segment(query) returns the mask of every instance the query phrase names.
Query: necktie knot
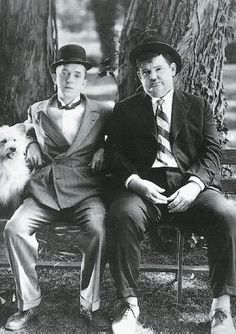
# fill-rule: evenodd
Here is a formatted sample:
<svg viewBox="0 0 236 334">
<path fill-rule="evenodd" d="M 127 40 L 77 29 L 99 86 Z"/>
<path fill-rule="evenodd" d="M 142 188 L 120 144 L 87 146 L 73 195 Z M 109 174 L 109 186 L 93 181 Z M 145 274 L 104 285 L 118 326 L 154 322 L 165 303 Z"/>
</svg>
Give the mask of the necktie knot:
<svg viewBox="0 0 236 334">
<path fill-rule="evenodd" d="M 157 108 L 162 108 L 163 102 L 164 104 L 164 99 L 160 98 L 161 99 L 157 100 Z"/>
<path fill-rule="evenodd" d="M 82 100 L 76 101 L 78 102 L 73 103 L 70 105 L 66 104 L 68 105 L 62 105 L 60 101 L 58 100 L 57 99 L 57 104 L 59 109 L 62 109 L 69 110 L 73 109 L 79 105 L 80 105 L 81 101 Z"/>
<path fill-rule="evenodd" d="M 155 115 L 156 121 L 158 116 L 160 118 L 163 120 L 168 123 L 168 119 L 166 114 L 163 110 L 163 107 L 162 106 L 164 102 L 164 99 L 161 99 L 157 100 L 157 105 Z"/>
</svg>

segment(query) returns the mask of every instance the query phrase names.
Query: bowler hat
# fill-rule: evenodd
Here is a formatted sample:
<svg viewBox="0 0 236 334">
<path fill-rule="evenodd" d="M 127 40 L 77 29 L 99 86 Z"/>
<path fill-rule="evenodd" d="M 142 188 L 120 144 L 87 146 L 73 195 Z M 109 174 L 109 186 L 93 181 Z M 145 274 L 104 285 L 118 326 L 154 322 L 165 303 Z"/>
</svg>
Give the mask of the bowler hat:
<svg viewBox="0 0 236 334">
<path fill-rule="evenodd" d="M 80 64 L 84 65 L 86 68 L 88 70 L 93 67 L 93 65 L 87 61 L 85 49 L 81 46 L 77 44 L 69 44 L 62 46 L 58 51 L 57 56 L 55 62 L 51 64 L 50 68 L 52 73 L 55 73 L 56 67 L 63 64 L 73 63 Z"/>
<path fill-rule="evenodd" d="M 129 59 L 131 63 L 136 64 L 136 61 L 139 57 L 141 55 L 152 52 L 154 53 L 161 54 L 165 53 L 170 54 L 173 58 L 173 62 L 175 62 L 177 67 L 177 73 L 179 73 L 181 69 L 182 65 L 181 58 L 178 52 L 172 47 L 168 44 L 161 41 L 159 41 L 153 38 L 145 38 L 145 39 L 134 47 L 131 51 L 129 55 Z"/>
</svg>

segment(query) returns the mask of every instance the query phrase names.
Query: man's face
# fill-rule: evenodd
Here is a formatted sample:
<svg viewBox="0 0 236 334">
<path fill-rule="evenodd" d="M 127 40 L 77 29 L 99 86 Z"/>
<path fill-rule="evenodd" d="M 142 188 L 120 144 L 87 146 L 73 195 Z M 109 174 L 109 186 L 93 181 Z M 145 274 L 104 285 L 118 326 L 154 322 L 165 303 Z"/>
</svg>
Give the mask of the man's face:
<svg viewBox="0 0 236 334">
<path fill-rule="evenodd" d="M 142 84 L 145 92 L 152 97 L 157 98 L 165 96 L 173 87 L 173 78 L 176 74 L 176 64 L 174 63 L 169 64 L 165 58 L 161 54 L 144 61 L 141 61 L 139 65 L 139 69 L 137 73 Z"/>
<path fill-rule="evenodd" d="M 56 73 L 52 75 L 53 80 L 54 82 L 57 86 L 58 94 L 61 98 L 66 100 L 66 102 L 71 101 L 76 98 L 80 96 L 81 91 L 82 91 L 86 84 L 86 69 L 83 65 L 70 63 L 71 64 L 65 64 L 61 65 L 56 68 Z"/>
</svg>

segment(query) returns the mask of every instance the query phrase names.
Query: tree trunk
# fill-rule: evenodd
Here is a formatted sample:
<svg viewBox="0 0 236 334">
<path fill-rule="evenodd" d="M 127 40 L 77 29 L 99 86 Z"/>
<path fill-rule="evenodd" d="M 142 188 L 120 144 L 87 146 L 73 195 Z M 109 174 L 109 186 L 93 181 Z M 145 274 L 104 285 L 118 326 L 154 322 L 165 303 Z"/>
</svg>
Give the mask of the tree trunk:
<svg viewBox="0 0 236 334">
<path fill-rule="evenodd" d="M 136 43 L 141 32 L 148 28 L 155 30 L 155 34 L 157 38 L 168 43 L 178 50 L 181 56 L 183 63 L 183 67 L 181 72 L 176 78 L 176 86 L 182 89 L 205 97 L 210 103 L 220 125 L 222 122 L 226 103 L 225 103 L 222 79 L 224 56 L 224 50 L 227 37 L 232 33 L 227 25 L 229 14 L 230 0 L 209 0 L 201 1 L 191 0 L 187 1 L 183 0 L 132 0 L 126 18 L 121 37 L 120 56 L 119 89 L 120 99 L 133 93 L 139 84 L 136 74 L 136 70 L 132 67 L 128 60 L 128 55 L 130 51 Z"/>
<path fill-rule="evenodd" d="M 114 62 L 115 54 L 115 34 L 114 29 L 116 16 L 116 4 L 117 0 L 91 0 L 91 8 L 94 14 L 96 24 L 96 28 L 101 44 L 101 49 L 103 58 L 111 58 L 111 61 Z"/>
<path fill-rule="evenodd" d="M 30 104 L 39 100 L 47 98 L 53 91 L 53 87 L 48 64 L 52 63 L 57 45 L 57 34 L 55 16 L 55 7 L 54 0 L 0 0 L 0 75 L 1 79 L 0 84 L 0 125 L 5 124 L 12 124 L 26 120 L 26 110 Z"/>
</svg>

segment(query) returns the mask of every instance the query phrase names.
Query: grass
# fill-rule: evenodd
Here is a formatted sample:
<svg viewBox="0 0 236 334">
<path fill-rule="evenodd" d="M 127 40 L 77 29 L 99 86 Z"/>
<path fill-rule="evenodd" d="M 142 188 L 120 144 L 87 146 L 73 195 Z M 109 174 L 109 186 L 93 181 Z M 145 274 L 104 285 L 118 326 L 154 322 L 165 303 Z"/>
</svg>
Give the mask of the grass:
<svg viewBox="0 0 236 334">
<path fill-rule="evenodd" d="M 168 273 L 141 273 L 139 281 L 140 294 L 139 298 L 141 311 L 137 330 L 138 334 L 169 333 L 208 333 L 208 313 L 210 306 L 211 294 L 206 273 L 194 276 L 188 274 L 184 275 L 183 288 L 183 305 L 176 305 L 177 286 L 174 280 L 174 274 Z M 90 333 L 90 329 L 79 315 L 79 282 L 80 274 L 75 270 L 49 269 L 39 269 L 38 274 L 43 297 L 41 311 L 37 318 L 30 323 L 27 328 L 18 333 L 49 333 L 83 333 Z M 40 241 L 40 260 L 69 261 L 77 261 L 80 257 L 75 236 L 70 236 L 66 234 L 55 237 L 55 232 L 49 231 L 37 234 Z M 0 290 L 4 292 L 2 296 L 8 296 L 8 303 L 1 306 L 0 313 L 0 327 L 3 326 L 8 317 L 16 310 L 16 305 L 10 301 L 14 292 L 14 281 L 10 270 L 1 268 L 0 273 Z M 175 262 L 175 248 L 162 252 L 153 249 L 149 238 L 145 238 L 142 248 L 142 262 L 171 263 Z M 116 308 L 117 302 L 114 285 L 110 274 L 107 270 L 104 275 L 101 294 L 102 306 L 111 316 Z M 206 263 L 206 250 L 195 249 L 185 252 L 185 264 L 201 264 Z M 3 256 L 2 224 L 0 230 L 0 248 Z M 78 256 L 68 257 L 67 253 L 74 253 Z M 7 332 L 1 327 L 0 333 Z"/>
<path fill-rule="evenodd" d="M 139 321 L 140 323 L 137 327 L 137 333 L 143 334 L 162 333 L 207 333 L 209 328 L 208 317 L 208 313 L 210 305 L 211 295 L 206 275 L 199 275 L 193 278 L 189 275 L 184 277 L 183 288 L 183 304 L 178 306 L 175 302 L 176 298 L 176 285 L 173 281 L 174 275 L 163 273 L 142 273 L 139 280 L 140 294 L 140 305 L 141 313 Z M 28 325 L 27 329 L 18 333 L 88 333 L 89 329 L 84 321 L 79 316 L 79 273 L 75 270 L 69 271 L 50 269 L 52 270 L 38 270 L 40 285 L 42 289 L 43 299 L 41 306 L 42 310 L 38 317 Z M 108 271 L 106 272 L 103 279 L 101 296 L 103 308 L 112 316 L 115 306 L 117 302 L 113 282 Z M 0 272 L 1 286 L 7 290 L 10 296 L 14 288 L 14 284 L 13 279 L 9 271 L 1 268 Z M 15 304 L 9 304 L 2 306 L 0 313 L 0 323 L 2 326 L 10 314 L 14 312 L 15 308 Z M 0 334 L 5 332 L 1 329 Z"/>
<path fill-rule="evenodd" d="M 179 305 L 175 304 L 176 292 L 176 287 L 173 283 L 173 274 L 158 273 L 160 274 L 146 273 L 140 275 L 139 285 L 141 293 L 140 298 L 140 306 L 141 310 L 140 323 L 143 324 L 138 326 L 138 332 L 143 334 L 146 333 L 206 333 L 208 328 L 207 317 L 209 306 L 210 297 L 210 292 L 207 282 L 206 277 L 201 275 L 193 279 L 189 277 L 185 277 L 184 282 L 184 296 L 183 305 Z M 87 333 L 88 329 L 86 324 L 79 316 L 79 275 L 75 270 L 71 271 L 57 270 L 38 270 L 39 278 L 43 296 L 42 306 L 42 310 L 37 319 L 31 322 L 26 330 L 19 332 L 22 333 Z M 102 298 L 103 308 L 112 315 L 116 302 L 116 298 L 113 284 L 109 272 L 105 272 L 102 288 Z M 13 276 L 5 269 L 0 270 L 1 285 L 5 286 L 9 294 L 14 288 Z M 0 324 L 3 325 L 7 318 L 16 309 L 14 304 L 3 305 L 0 313 L 1 317 Z"/>
</svg>

